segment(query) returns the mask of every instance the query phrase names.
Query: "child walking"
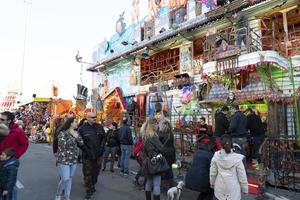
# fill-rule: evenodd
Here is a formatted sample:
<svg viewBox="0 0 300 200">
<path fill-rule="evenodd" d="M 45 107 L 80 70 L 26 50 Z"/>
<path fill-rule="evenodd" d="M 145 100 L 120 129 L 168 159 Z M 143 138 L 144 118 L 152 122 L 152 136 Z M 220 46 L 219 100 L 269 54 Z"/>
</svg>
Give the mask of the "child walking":
<svg viewBox="0 0 300 200">
<path fill-rule="evenodd" d="M 12 200 L 12 195 L 13 189 L 16 183 L 17 178 L 17 174 L 19 165 L 19 161 L 15 158 L 13 156 L 15 152 L 16 151 L 12 148 L 8 148 L 3 151 L 0 156 L 0 200 Z"/>
</svg>

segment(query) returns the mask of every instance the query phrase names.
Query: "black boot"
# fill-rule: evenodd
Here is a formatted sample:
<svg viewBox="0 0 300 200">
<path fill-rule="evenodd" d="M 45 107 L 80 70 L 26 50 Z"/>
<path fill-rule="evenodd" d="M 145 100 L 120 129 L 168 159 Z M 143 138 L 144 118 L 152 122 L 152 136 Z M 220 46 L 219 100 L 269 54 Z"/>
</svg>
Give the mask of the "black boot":
<svg viewBox="0 0 300 200">
<path fill-rule="evenodd" d="M 153 195 L 153 199 L 156 200 L 160 200 L 160 195 Z"/>
<path fill-rule="evenodd" d="M 151 200 L 151 191 L 145 191 L 146 200 Z"/>
</svg>

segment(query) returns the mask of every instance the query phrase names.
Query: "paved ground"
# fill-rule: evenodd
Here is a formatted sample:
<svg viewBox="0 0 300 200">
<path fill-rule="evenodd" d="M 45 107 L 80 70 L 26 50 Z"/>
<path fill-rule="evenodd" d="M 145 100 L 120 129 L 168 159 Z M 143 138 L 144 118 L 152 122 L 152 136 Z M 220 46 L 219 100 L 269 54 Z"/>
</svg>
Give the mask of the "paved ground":
<svg viewBox="0 0 300 200">
<path fill-rule="evenodd" d="M 53 156 L 51 147 L 46 144 L 35 144 L 31 143 L 29 149 L 21 161 L 21 166 L 19 172 L 19 179 L 24 186 L 24 188 L 19 190 L 18 197 L 19 200 L 53 200 L 54 198 L 56 189 L 59 179 L 55 166 L 55 160 Z M 144 193 L 133 186 L 132 182 L 134 177 L 133 173 L 127 178 L 122 177 L 118 174 L 118 170 L 114 173 L 108 172 L 101 173 L 97 187 L 96 186 L 97 192 L 94 199 L 113 200 L 139 200 L 144 199 Z M 73 180 L 73 185 L 71 197 L 72 200 L 84 200 L 84 190 L 81 169 L 81 165 L 79 165 Z M 197 193 L 185 189 L 183 192 L 182 200 L 197 200 Z M 300 199 L 299 193 L 288 192 L 284 191 L 289 195 L 289 199 Z M 133 171 L 137 170 L 137 163 L 132 159 L 130 167 Z M 242 200 L 249 200 L 254 199 L 254 196 L 244 196 Z M 269 191 L 276 194 L 279 190 L 275 189 Z M 165 193 L 161 199 L 166 199 Z"/>
<path fill-rule="evenodd" d="M 30 144 L 30 148 L 26 154 L 22 159 L 19 174 L 19 179 L 24 186 L 24 189 L 19 189 L 19 200 L 53 200 L 54 198 L 56 189 L 59 179 L 55 166 L 55 161 L 52 155 L 52 149 L 45 144 Z M 138 200 L 143 199 L 143 193 L 138 191 L 132 184 L 133 175 L 127 178 L 120 177 L 116 172 L 113 174 L 109 172 L 105 172 L 100 175 L 99 183 L 96 188 L 97 192 L 94 199 L 129 200 Z M 82 200 L 84 196 L 84 190 L 81 169 L 81 165 L 79 165 L 73 180 L 73 185 L 71 197 L 72 200 Z"/>
</svg>

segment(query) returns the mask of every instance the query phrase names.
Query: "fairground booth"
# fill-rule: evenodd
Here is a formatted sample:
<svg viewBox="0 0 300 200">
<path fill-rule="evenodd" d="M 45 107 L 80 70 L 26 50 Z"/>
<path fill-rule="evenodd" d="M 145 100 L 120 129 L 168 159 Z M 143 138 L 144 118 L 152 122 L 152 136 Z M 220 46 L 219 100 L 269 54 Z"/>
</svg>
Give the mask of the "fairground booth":
<svg viewBox="0 0 300 200">
<path fill-rule="evenodd" d="M 93 72 L 93 105 L 100 115 L 107 120 L 118 121 L 124 116 L 128 116 L 133 121 L 132 126 L 139 127 L 147 117 L 153 116 L 161 109 L 173 124 L 177 151 L 177 157 L 181 162 L 183 167 L 188 168 L 200 140 L 206 136 L 200 134 L 200 118 L 204 119 L 208 125 L 210 133 L 214 131 L 215 123 L 215 115 L 222 106 L 235 104 L 239 105 L 242 111 L 251 108 L 257 113 L 264 123 L 268 136 L 262 148 L 264 160 L 260 172 L 253 170 L 254 176 L 259 175 L 270 184 L 299 189 L 300 172 L 299 155 L 300 122 L 299 118 L 300 54 L 300 12 L 299 1 L 295 0 L 286 1 L 282 0 L 235 0 L 228 3 L 224 1 L 158 1 L 150 0 L 148 15 L 142 19 L 136 18 L 131 25 L 126 26 L 123 12 L 116 23 L 116 34 L 109 39 L 101 42 L 93 52 L 93 63 L 98 63 L 87 69 Z M 255 179 L 252 183 L 255 191 L 264 185 Z M 250 145 L 249 156 L 251 156 L 251 142 Z M 281 157 L 289 153 L 288 157 Z"/>
</svg>

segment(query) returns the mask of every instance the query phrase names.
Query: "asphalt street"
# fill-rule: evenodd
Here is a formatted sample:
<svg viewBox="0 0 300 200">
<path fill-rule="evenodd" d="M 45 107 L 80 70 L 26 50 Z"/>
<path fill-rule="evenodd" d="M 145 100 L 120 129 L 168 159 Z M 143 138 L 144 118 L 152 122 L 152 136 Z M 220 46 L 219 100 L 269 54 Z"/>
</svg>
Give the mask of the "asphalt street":
<svg viewBox="0 0 300 200">
<path fill-rule="evenodd" d="M 52 153 L 52 147 L 47 144 L 37 144 L 31 143 L 28 150 L 21 160 L 18 179 L 24 187 L 18 190 L 18 200 L 54 200 L 57 186 L 59 179 L 55 164 L 55 159 Z M 97 191 L 94 197 L 95 200 L 141 200 L 145 199 L 143 191 L 138 190 L 133 184 L 134 174 L 131 174 L 127 177 L 120 176 L 117 168 L 114 173 L 107 171 L 103 172 L 101 171 L 96 189 Z M 73 184 L 71 196 L 71 200 L 83 200 L 85 192 L 83 184 L 83 178 L 81 170 L 81 166 L 79 163 L 73 180 Z M 281 193 L 279 189 L 269 189 L 270 194 L 276 194 L 277 197 L 284 197 L 282 198 L 269 198 L 272 199 L 300 199 L 299 193 L 297 193 L 285 190 Z M 183 191 L 181 200 L 196 200 L 198 194 L 185 188 Z M 138 166 L 135 160 L 131 160 L 129 168 L 133 171 L 137 171 Z M 242 200 L 251 200 L 255 199 L 253 195 L 242 196 Z M 167 199 L 164 191 L 161 198 L 161 200 Z"/>
<path fill-rule="evenodd" d="M 24 188 L 18 190 L 18 200 L 54 200 L 56 190 L 59 178 L 55 165 L 55 158 L 53 157 L 51 145 L 43 144 L 35 144 L 31 143 L 28 150 L 21 160 L 21 165 L 19 169 L 19 180 L 24 186 Z M 120 176 L 118 172 L 112 173 L 108 171 L 103 173 L 101 172 L 96 189 L 97 191 L 94 199 L 113 200 L 140 200 L 144 198 L 144 193 L 133 186 L 132 181 L 134 176 L 132 175 L 126 178 Z M 78 165 L 75 175 L 73 179 L 73 184 L 71 196 L 71 200 L 84 200 L 84 193 L 83 178 L 81 170 L 81 165 Z"/>
</svg>

